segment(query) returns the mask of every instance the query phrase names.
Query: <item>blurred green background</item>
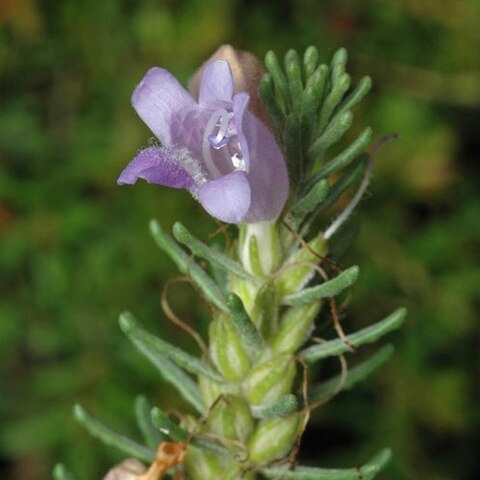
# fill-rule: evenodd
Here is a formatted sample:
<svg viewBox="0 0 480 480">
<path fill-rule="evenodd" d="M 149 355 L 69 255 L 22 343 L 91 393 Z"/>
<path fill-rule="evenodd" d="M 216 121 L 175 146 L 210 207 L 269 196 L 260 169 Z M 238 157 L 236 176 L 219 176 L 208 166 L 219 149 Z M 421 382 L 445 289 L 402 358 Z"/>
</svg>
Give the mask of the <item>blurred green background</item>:
<svg viewBox="0 0 480 480">
<path fill-rule="evenodd" d="M 117 188 L 115 181 L 122 168 L 151 135 L 130 106 L 131 90 L 151 65 L 165 66 L 183 81 L 223 42 L 263 56 L 270 47 L 282 55 L 288 49 L 317 44 L 326 62 L 337 47 L 348 47 L 353 78 L 370 73 L 376 87 L 356 114 L 352 136 L 369 123 L 378 137 L 396 131 L 401 139 L 387 146 L 379 157 L 369 195 L 355 217 L 361 220 L 361 231 L 343 264 L 360 264 L 362 274 L 344 327 L 348 330 L 370 324 L 402 304 L 410 309 L 404 329 L 395 335 L 396 357 L 367 383 L 339 397 L 316 414 L 304 443 L 303 458 L 324 466 L 349 466 L 363 460 L 383 445 L 394 447 L 395 460 L 381 478 L 393 480 L 479 480 L 480 386 L 480 330 L 475 312 L 480 305 L 479 241 L 480 237 L 479 171 L 480 135 L 480 5 L 479 0 L 190 0 L 186 1 L 122 0 L 0 0 L 0 423 L 0 477 L 15 480 L 48 479 L 53 463 L 62 460 L 83 479 L 98 479 L 121 454 L 94 441 L 72 421 L 71 405 L 78 400 L 121 430 L 136 436 L 132 410 L 133 396 L 143 391 L 156 404 L 181 406 L 176 395 L 159 381 L 156 372 L 133 349 L 117 328 L 117 313 L 128 307 L 150 328 L 190 349 L 194 347 L 188 337 L 178 336 L 161 311 L 159 297 L 166 279 L 177 274 L 169 260 L 156 248 L 147 231 L 148 220 L 156 216 L 166 228 L 179 219 L 204 239 L 218 227 L 187 194 L 141 183 L 134 188 Z M 208 311 L 189 286 L 174 286 L 169 297 L 178 314 L 205 329 Z"/>
</svg>

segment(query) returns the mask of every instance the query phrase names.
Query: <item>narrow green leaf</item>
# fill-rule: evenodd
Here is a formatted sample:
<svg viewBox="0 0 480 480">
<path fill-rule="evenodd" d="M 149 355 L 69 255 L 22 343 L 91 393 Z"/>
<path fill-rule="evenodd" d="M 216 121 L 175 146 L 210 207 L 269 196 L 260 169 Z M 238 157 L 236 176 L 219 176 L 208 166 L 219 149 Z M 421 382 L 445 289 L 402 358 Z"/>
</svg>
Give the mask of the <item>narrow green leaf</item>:
<svg viewBox="0 0 480 480">
<path fill-rule="evenodd" d="M 285 75 L 282 70 L 278 59 L 273 51 L 268 51 L 265 57 L 265 64 L 268 71 L 271 75 L 273 80 L 277 95 L 280 97 L 284 104 L 287 109 L 290 107 L 290 101 L 288 89 L 288 84 Z"/>
<path fill-rule="evenodd" d="M 264 339 L 268 339 L 278 330 L 278 302 L 276 284 L 272 281 L 266 281 L 257 292 L 252 310 L 250 312 L 250 318 L 261 333 Z"/>
<path fill-rule="evenodd" d="M 326 90 L 326 86 L 328 77 L 329 69 L 326 65 L 322 64 L 316 68 L 315 72 L 307 79 L 305 88 L 302 97 L 302 119 L 304 135 L 308 141 L 316 132 L 316 127 L 318 120 L 318 116 L 324 94 Z M 305 145 L 307 149 L 310 146 L 309 143 Z"/>
<path fill-rule="evenodd" d="M 316 159 L 320 154 L 325 152 L 328 148 L 339 141 L 347 130 L 350 128 L 353 120 L 353 116 L 351 112 L 347 111 L 335 117 L 322 134 L 311 146 L 308 153 L 312 159 Z"/>
<path fill-rule="evenodd" d="M 291 101 L 294 111 L 300 113 L 302 106 L 302 97 L 303 89 L 301 65 L 299 56 L 296 50 L 290 49 L 285 56 L 285 69 L 287 76 Z"/>
<path fill-rule="evenodd" d="M 264 341 L 260 332 L 250 318 L 244 307 L 242 300 L 234 292 L 227 295 L 227 305 L 230 310 L 231 317 L 236 327 L 242 341 L 242 343 L 249 356 L 252 360 L 256 360 L 263 349 Z"/>
<path fill-rule="evenodd" d="M 154 407 L 151 411 L 151 419 L 154 426 L 159 430 L 162 435 L 175 441 L 184 443 L 188 440 L 189 436 L 189 432 L 184 429 L 172 421 L 160 408 Z"/>
<path fill-rule="evenodd" d="M 151 412 L 152 421 L 155 427 L 159 429 L 162 434 L 177 442 L 186 443 L 191 440 L 191 444 L 197 447 L 222 455 L 229 455 L 228 450 L 219 443 L 200 434 L 197 434 L 193 436 L 186 430 L 173 422 L 161 409 L 154 407 Z"/>
<path fill-rule="evenodd" d="M 317 112 L 320 107 L 320 103 L 326 89 L 326 86 L 329 70 L 327 65 L 323 64 L 318 66 L 314 72 L 307 81 L 305 87 L 303 95 L 303 111 L 309 110 L 309 106 Z"/>
<path fill-rule="evenodd" d="M 178 366 L 191 373 L 197 375 L 202 375 L 216 382 L 222 382 L 222 377 L 215 372 L 208 363 L 191 355 L 175 346 L 158 338 L 139 327 L 132 314 L 126 312 L 120 315 L 119 323 L 122 330 L 133 342 L 142 347 L 151 351 L 156 352 L 160 355 L 166 356 Z"/>
<path fill-rule="evenodd" d="M 321 179 L 302 197 L 298 201 L 292 208 L 292 225 L 295 229 L 308 214 L 315 210 L 320 203 L 326 198 L 329 190 L 328 179 Z"/>
<path fill-rule="evenodd" d="M 288 260 L 284 264 L 284 271 L 279 274 L 276 281 L 277 289 L 280 297 L 286 296 L 301 291 L 313 277 L 315 273 L 315 266 L 321 258 L 324 258 L 328 252 L 328 244 L 324 237 L 323 232 L 320 232 L 305 245 L 303 245 L 295 251 L 290 252 Z M 274 335 L 277 336 L 279 332 Z"/>
<path fill-rule="evenodd" d="M 331 64 L 331 68 L 332 84 L 336 84 L 335 83 L 345 71 L 348 58 L 348 51 L 344 48 L 339 48 L 335 53 L 332 58 Z"/>
<path fill-rule="evenodd" d="M 314 72 L 317 66 L 319 54 L 318 53 L 318 49 L 314 46 L 310 46 L 305 50 L 304 57 L 304 67 L 305 77 L 307 81 Z"/>
<path fill-rule="evenodd" d="M 351 79 L 349 75 L 343 72 L 337 79 L 335 79 L 331 90 L 325 99 L 320 111 L 318 127 L 321 132 L 328 124 L 333 113 L 343 98 L 343 97 L 350 87 L 351 83 Z"/>
<path fill-rule="evenodd" d="M 284 143 L 283 134 L 285 127 L 285 116 L 274 94 L 273 77 L 267 72 L 263 77 L 260 83 L 258 93 L 267 111 L 276 139 L 281 147 Z"/>
<path fill-rule="evenodd" d="M 210 262 L 242 279 L 252 279 L 253 277 L 245 271 L 243 267 L 237 262 L 199 240 L 187 230 L 188 229 L 179 222 L 176 222 L 173 227 L 173 233 L 176 240 L 185 245 L 190 249 L 193 254 Z"/>
<path fill-rule="evenodd" d="M 317 212 L 328 208 L 334 204 L 342 194 L 350 188 L 358 179 L 365 170 L 368 163 L 368 156 L 363 156 L 358 159 L 347 172 L 340 177 L 330 189 L 324 201 L 317 207 Z"/>
<path fill-rule="evenodd" d="M 391 456 L 391 449 L 385 449 L 380 452 L 368 462 L 359 468 L 339 469 L 328 469 L 298 466 L 293 470 L 288 470 L 288 467 L 273 467 L 262 469 L 262 474 L 268 478 L 275 479 L 280 478 L 283 480 L 357 480 L 361 479 L 366 480 L 371 480 L 379 473 L 383 470 L 390 460 Z"/>
<path fill-rule="evenodd" d="M 181 272 L 190 275 L 192 279 L 205 295 L 216 307 L 225 312 L 227 311 L 224 296 L 221 289 L 201 267 L 190 258 L 186 253 L 175 241 L 159 224 L 155 219 L 150 222 L 150 230 L 158 246 L 168 254 L 176 264 Z"/>
<path fill-rule="evenodd" d="M 156 450 L 159 444 L 167 439 L 167 437 L 160 433 L 159 430 L 154 427 L 151 417 L 151 407 L 145 396 L 139 394 L 135 401 L 135 414 L 137 422 L 146 443 L 149 448 Z"/>
<path fill-rule="evenodd" d="M 285 136 L 286 140 L 286 155 L 287 165 L 291 180 L 291 185 L 296 185 L 302 176 L 303 164 L 301 137 L 301 125 L 298 116 L 292 112 L 286 117 L 286 132 Z"/>
<path fill-rule="evenodd" d="M 366 378 L 389 359 L 393 353 L 394 349 L 391 345 L 386 345 L 375 354 L 366 360 L 347 372 L 345 381 L 341 389 L 342 391 L 350 389 L 356 384 Z M 327 381 L 311 388 L 309 395 L 309 399 L 312 403 L 326 398 L 335 393 L 340 384 L 341 378 L 340 374 Z"/>
<path fill-rule="evenodd" d="M 296 396 L 290 393 L 282 397 L 276 402 L 272 404 L 263 405 L 251 406 L 253 416 L 258 419 L 269 419 L 287 416 L 288 415 L 298 410 L 299 408 L 299 402 Z"/>
<path fill-rule="evenodd" d="M 391 331 L 400 327 L 403 322 L 407 312 L 405 308 L 400 308 L 383 320 L 357 332 L 346 336 L 349 344 L 355 347 L 368 343 L 374 342 Z M 307 362 L 314 362 L 320 359 L 341 354 L 349 350 L 349 348 L 343 340 L 337 338 L 333 340 L 307 348 L 299 353 L 300 357 Z"/>
<path fill-rule="evenodd" d="M 54 480 L 76 480 L 76 478 L 73 474 L 69 472 L 63 464 L 56 464 L 53 470 L 53 476 Z"/>
<path fill-rule="evenodd" d="M 364 76 L 360 81 L 353 91 L 343 100 L 336 114 L 338 114 L 350 110 L 362 101 L 365 96 L 367 95 L 370 90 L 372 85 L 372 79 L 368 76 Z"/>
<path fill-rule="evenodd" d="M 317 286 L 307 288 L 299 292 L 284 297 L 282 303 L 286 305 L 301 305 L 315 302 L 323 298 L 334 297 L 356 282 L 359 274 L 359 268 L 356 266 L 352 266 L 332 279 Z"/>
<path fill-rule="evenodd" d="M 304 237 L 307 235 L 313 223 L 319 214 L 323 211 L 334 205 L 341 195 L 355 184 L 355 183 L 365 171 L 368 165 L 369 158 L 368 155 L 362 155 L 355 161 L 354 161 L 352 166 L 330 187 L 326 197 L 320 204 L 318 204 L 314 212 L 308 218 L 300 230 L 300 234 Z"/>
<path fill-rule="evenodd" d="M 346 149 L 329 161 L 316 172 L 311 182 L 309 183 L 317 182 L 321 179 L 326 177 L 335 172 L 342 169 L 350 164 L 358 155 L 364 151 L 370 142 L 372 137 L 372 130 L 368 126 L 357 138 L 353 143 L 349 145 Z"/>
<path fill-rule="evenodd" d="M 91 435 L 98 438 L 106 444 L 117 448 L 128 454 L 143 460 L 150 463 L 155 457 L 155 451 L 143 446 L 123 435 L 113 430 L 105 425 L 96 418 L 90 414 L 81 406 L 77 404 L 74 408 L 74 418 L 87 429 Z"/>
<path fill-rule="evenodd" d="M 196 409 L 198 413 L 203 413 L 204 409 L 199 390 L 197 385 L 187 374 L 168 359 L 165 355 L 161 354 L 147 343 L 137 341 L 132 339 L 134 345 L 157 369 L 165 380 L 173 385 L 180 393 L 182 397 Z"/>
<path fill-rule="evenodd" d="M 337 262 L 340 262 L 357 237 L 360 230 L 360 221 L 358 217 L 351 217 L 348 221 L 343 224 L 337 232 L 335 238 L 335 242 L 330 242 L 330 254 L 332 259 Z"/>
<path fill-rule="evenodd" d="M 260 258 L 257 239 L 255 235 L 252 235 L 249 240 L 248 247 L 248 251 L 250 267 L 253 273 L 258 276 L 263 276 L 264 274 L 262 263 Z"/>
</svg>

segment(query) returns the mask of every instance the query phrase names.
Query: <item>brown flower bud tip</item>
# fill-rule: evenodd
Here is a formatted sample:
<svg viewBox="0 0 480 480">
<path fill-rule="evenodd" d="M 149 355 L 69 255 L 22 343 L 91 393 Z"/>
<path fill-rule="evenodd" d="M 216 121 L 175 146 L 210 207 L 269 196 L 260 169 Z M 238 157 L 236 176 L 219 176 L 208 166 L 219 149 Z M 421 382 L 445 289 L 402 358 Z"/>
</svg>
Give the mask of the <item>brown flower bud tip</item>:
<svg viewBox="0 0 480 480">
<path fill-rule="evenodd" d="M 164 442 L 159 444 L 156 456 L 154 461 L 147 472 L 137 478 L 136 480 L 161 480 L 170 468 L 182 462 L 186 454 L 187 445 L 180 443 Z"/>
<path fill-rule="evenodd" d="M 103 480 L 138 480 L 139 476 L 145 472 L 145 466 L 141 462 L 134 458 L 130 458 L 125 460 L 121 463 L 110 470 L 106 475 Z"/>
<path fill-rule="evenodd" d="M 135 458 L 131 458 L 127 459 L 109 471 L 103 480 L 159 480 L 163 479 L 166 472 L 172 467 L 182 462 L 186 454 L 187 445 L 180 443 L 163 442 L 159 444 L 155 459 L 147 471 L 145 466 Z"/>
<path fill-rule="evenodd" d="M 230 45 L 222 45 L 194 74 L 189 83 L 188 88 L 191 94 L 198 99 L 201 78 L 206 64 L 216 60 L 227 60 L 232 71 L 234 82 L 234 92 L 246 91 L 250 96 L 249 110 L 258 118 L 268 125 L 268 118 L 265 110 L 257 92 L 260 81 L 265 72 L 263 65 L 259 59 L 251 53 L 246 51 L 236 50 Z"/>
</svg>

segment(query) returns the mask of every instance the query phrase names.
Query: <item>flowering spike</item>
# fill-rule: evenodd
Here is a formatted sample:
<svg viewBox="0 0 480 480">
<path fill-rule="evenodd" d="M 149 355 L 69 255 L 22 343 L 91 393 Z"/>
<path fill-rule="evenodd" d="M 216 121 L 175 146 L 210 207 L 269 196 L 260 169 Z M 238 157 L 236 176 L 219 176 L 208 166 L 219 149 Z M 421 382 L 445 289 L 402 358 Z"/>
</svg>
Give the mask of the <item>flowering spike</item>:
<svg viewBox="0 0 480 480">
<path fill-rule="evenodd" d="M 329 64 L 320 64 L 316 47 L 308 47 L 302 59 L 294 49 L 286 52 L 283 68 L 273 52 L 266 53 L 267 74 L 254 56 L 223 45 L 192 79 L 189 94 L 169 72 L 157 66 L 149 71 L 135 90 L 131 103 L 162 144 L 142 150 L 119 176 L 119 184 L 133 184 L 140 178 L 150 183 L 188 190 L 215 219 L 238 225 L 239 236 L 222 253 L 196 238 L 178 221 L 173 228 L 174 240 L 155 220 L 149 225 L 157 245 L 169 255 L 182 273 L 189 275 L 212 306 L 209 343 L 198 358 L 143 330 L 128 313 L 121 316 L 120 325 L 134 345 L 180 393 L 201 417 L 178 413 L 179 425 L 158 408 L 152 410 L 143 396 L 136 400 L 135 413 L 147 446 L 139 445 L 106 427 L 77 406 L 75 415 L 94 435 L 130 454 L 150 461 L 157 443 L 163 449 L 174 444 L 181 454 L 170 458 L 175 463 L 152 464 L 147 471 L 140 462 L 130 459 L 110 471 L 105 478 L 163 479 L 169 467 L 183 463 L 180 469 L 188 480 L 275 478 L 342 480 L 373 479 L 389 459 L 388 450 L 359 469 L 326 470 L 303 467 L 287 469 L 280 463 L 288 459 L 295 463 L 293 446 L 299 443 L 307 406 L 313 407 L 368 376 L 389 357 L 393 350 L 389 345 L 362 363 L 318 385 L 303 384 L 310 405 L 301 400 L 296 380 L 307 365 L 371 342 L 400 326 L 406 313 L 402 308 L 372 327 L 305 348 L 326 299 L 341 294 L 358 279 L 358 266 L 347 269 L 330 279 L 325 276 L 332 271 L 324 256 L 336 258 L 350 235 L 341 229 L 367 188 L 372 168 L 372 157 L 365 153 L 373 134 L 368 127 L 351 144 L 331 157 L 328 150 L 342 139 L 354 120 L 351 111 L 370 89 L 371 81 L 367 76 L 350 89 L 351 80 L 346 70 L 347 54 L 344 48 L 337 51 Z M 362 181 L 350 201 L 331 224 L 316 230 L 318 217 L 362 176 Z M 205 259 L 214 272 L 213 277 L 191 257 Z"/>
</svg>

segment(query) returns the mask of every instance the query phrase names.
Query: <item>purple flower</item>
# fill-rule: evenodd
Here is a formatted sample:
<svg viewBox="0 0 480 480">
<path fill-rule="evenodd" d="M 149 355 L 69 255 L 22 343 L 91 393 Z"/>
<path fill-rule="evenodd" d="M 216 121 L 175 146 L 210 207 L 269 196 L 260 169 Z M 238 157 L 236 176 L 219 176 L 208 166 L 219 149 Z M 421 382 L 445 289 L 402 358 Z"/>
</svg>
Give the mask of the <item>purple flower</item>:
<svg viewBox="0 0 480 480">
<path fill-rule="evenodd" d="M 134 184 L 139 177 L 151 183 L 189 190 L 212 216 L 229 223 L 251 223 L 275 219 L 282 210 L 288 195 L 288 174 L 282 154 L 271 133 L 262 122 L 247 110 L 249 95 L 244 92 L 234 93 L 232 73 L 228 61 L 220 60 L 209 63 L 205 68 L 201 81 L 198 103 L 168 71 L 157 67 L 151 68 L 133 93 L 132 103 L 138 114 L 161 142 L 161 146 L 148 147 L 141 151 L 122 172 L 117 184 Z"/>
</svg>

